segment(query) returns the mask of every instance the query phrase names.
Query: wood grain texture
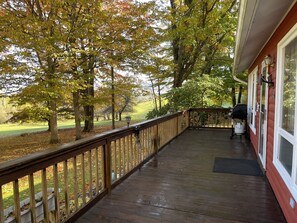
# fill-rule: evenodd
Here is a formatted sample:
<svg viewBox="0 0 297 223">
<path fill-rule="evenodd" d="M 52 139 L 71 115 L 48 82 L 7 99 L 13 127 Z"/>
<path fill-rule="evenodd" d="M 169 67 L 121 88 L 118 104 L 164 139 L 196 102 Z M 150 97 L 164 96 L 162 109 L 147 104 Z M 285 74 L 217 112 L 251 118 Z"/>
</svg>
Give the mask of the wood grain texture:
<svg viewBox="0 0 297 223">
<path fill-rule="evenodd" d="M 155 157 L 113 190 L 111 194 L 100 201 L 76 222 L 216 222 L 224 223 L 237 222 L 286 222 L 277 202 L 265 177 L 246 176 L 233 174 L 217 173 L 212 172 L 215 157 L 255 159 L 254 153 L 249 142 L 239 138 L 229 139 L 230 130 L 188 130 L 168 145 Z"/>
</svg>

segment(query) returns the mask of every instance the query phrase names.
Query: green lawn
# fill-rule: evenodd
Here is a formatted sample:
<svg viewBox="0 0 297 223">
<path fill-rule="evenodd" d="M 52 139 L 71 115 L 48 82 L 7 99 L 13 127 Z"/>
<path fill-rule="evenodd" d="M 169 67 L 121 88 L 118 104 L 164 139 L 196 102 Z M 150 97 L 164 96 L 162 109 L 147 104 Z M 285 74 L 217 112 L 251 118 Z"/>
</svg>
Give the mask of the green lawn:
<svg viewBox="0 0 297 223">
<path fill-rule="evenodd" d="M 13 124 L 0 124 L 0 137 L 10 136 L 23 134 L 26 133 L 45 131 L 48 129 L 47 123 L 43 122 L 45 123 L 35 123 Z M 139 122 L 145 120 L 146 113 L 153 109 L 153 102 L 149 101 L 146 102 L 143 102 L 139 103 L 134 106 L 133 112 L 122 113 L 122 117 L 124 121 L 125 120 L 125 116 L 131 116 L 132 120 L 132 124 L 133 123 Z M 74 120 L 65 120 L 63 121 L 59 121 L 58 124 L 58 128 L 61 129 L 74 128 Z M 111 120 L 101 120 L 97 121 L 95 121 L 95 126 L 100 126 L 111 125 Z"/>
</svg>

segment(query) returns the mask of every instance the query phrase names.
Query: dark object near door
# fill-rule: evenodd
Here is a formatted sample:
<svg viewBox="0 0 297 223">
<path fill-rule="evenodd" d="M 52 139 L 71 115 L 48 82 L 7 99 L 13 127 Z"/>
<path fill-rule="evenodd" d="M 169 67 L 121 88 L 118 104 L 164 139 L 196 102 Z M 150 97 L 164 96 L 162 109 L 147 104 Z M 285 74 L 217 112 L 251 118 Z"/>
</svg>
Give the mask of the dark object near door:
<svg viewBox="0 0 297 223">
<path fill-rule="evenodd" d="M 232 132 L 230 138 L 231 139 L 232 139 L 234 135 L 240 135 L 240 136 L 246 133 L 247 112 L 247 105 L 245 104 L 236 104 L 232 110 L 230 115 L 232 119 Z"/>
</svg>

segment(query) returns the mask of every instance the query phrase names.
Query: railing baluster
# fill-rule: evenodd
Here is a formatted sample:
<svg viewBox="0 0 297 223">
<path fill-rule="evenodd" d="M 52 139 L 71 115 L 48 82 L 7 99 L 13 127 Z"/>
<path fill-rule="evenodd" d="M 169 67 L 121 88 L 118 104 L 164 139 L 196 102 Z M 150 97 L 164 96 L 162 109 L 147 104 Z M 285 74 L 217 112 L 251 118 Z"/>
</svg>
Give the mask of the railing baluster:
<svg viewBox="0 0 297 223">
<path fill-rule="evenodd" d="M 104 152 L 104 173 L 105 185 L 109 194 L 111 193 L 111 186 L 112 182 L 111 175 L 111 142 L 106 142 L 108 143 L 103 146 Z"/>
<path fill-rule="evenodd" d="M 93 184 L 92 175 L 92 153 L 91 151 L 93 150 L 89 150 L 88 155 L 89 172 L 89 195 L 90 201 L 93 197 L 93 189 L 92 182 Z"/>
<path fill-rule="evenodd" d="M 31 218 L 32 222 L 35 223 L 36 221 L 36 209 L 35 194 L 34 181 L 34 177 L 33 173 L 29 175 L 28 174 L 28 179 L 30 195 L 30 202 Z"/>
<path fill-rule="evenodd" d="M 4 206 L 3 202 L 2 185 L 0 185 L 0 223 L 4 223 Z"/>
<path fill-rule="evenodd" d="M 99 186 L 99 191 L 105 188 L 106 187 L 105 183 L 104 168 L 105 168 L 104 165 L 104 147 L 102 146 L 100 147 L 99 156 L 99 163 L 100 161 L 99 170 L 99 181 L 100 179 Z"/>
<path fill-rule="evenodd" d="M 114 165 L 113 171 L 114 175 L 113 179 L 111 180 L 117 180 L 117 173 L 118 175 L 117 168 L 117 141 L 115 140 L 113 144 L 114 145 L 113 149 Z"/>
<path fill-rule="evenodd" d="M 118 157 L 117 160 L 118 160 L 117 163 L 119 178 L 122 176 L 122 142 L 121 138 L 115 141 L 118 141 L 118 148 L 116 153 L 116 157 Z"/>
<path fill-rule="evenodd" d="M 60 201 L 59 196 L 59 183 L 58 168 L 58 164 L 54 164 L 53 166 L 54 188 L 55 204 L 55 222 L 59 222 L 60 220 L 60 208 L 59 199 Z"/>
<path fill-rule="evenodd" d="M 48 203 L 47 186 L 46 171 L 45 167 L 41 172 L 42 172 L 42 198 L 44 214 L 44 221 L 47 223 L 49 222 L 49 216 Z"/>
<path fill-rule="evenodd" d="M 125 175 L 127 172 L 127 160 L 126 145 L 126 137 L 123 137 L 122 142 L 123 140 L 123 172 L 124 170 L 123 174 Z"/>
<path fill-rule="evenodd" d="M 146 154 L 145 136 L 145 131 L 147 130 L 143 129 L 141 132 L 141 142 L 142 148 L 141 146 L 142 151 L 141 149 L 142 153 L 141 163 L 145 158 Z"/>
<path fill-rule="evenodd" d="M 77 166 L 77 156 L 74 156 L 73 159 L 73 166 L 74 182 L 74 206 L 76 212 L 78 208 L 78 181 Z"/>
<path fill-rule="evenodd" d="M 14 212 L 16 223 L 20 223 L 21 221 L 21 213 L 20 206 L 19 189 L 19 180 L 17 179 L 13 181 L 13 185 L 14 201 Z"/>
<path fill-rule="evenodd" d="M 98 154 L 99 156 L 98 151 L 98 146 L 95 150 L 95 174 L 96 190 L 96 195 L 99 194 L 99 163 Z"/>
<path fill-rule="evenodd" d="M 68 179 L 68 163 L 66 159 L 63 163 L 64 179 L 64 194 L 65 202 L 66 216 L 68 217 L 70 213 L 69 204 L 69 196 Z"/>
<path fill-rule="evenodd" d="M 131 169 L 131 155 L 130 140 L 130 136 L 129 134 L 126 138 L 127 148 L 127 171 L 128 173 Z"/>
<path fill-rule="evenodd" d="M 86 203 L 86 196 L 85 185 L 86 187 L 85 182 L 86 184 L 85 179 L 85 155 L 83 152 L 81 155 L 81 160 L 82 176 L 82 197 L 83 205 L 87 204 Z"/>
</svg>

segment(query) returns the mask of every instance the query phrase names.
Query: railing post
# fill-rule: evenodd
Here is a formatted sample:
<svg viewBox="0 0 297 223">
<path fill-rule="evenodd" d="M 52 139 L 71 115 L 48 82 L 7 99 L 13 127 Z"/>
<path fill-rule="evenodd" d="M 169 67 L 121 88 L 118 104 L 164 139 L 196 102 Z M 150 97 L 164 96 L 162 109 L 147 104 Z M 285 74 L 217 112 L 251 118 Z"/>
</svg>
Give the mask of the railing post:
<svg viewBox="0 0 297 223">
<path fill-rule="evenodd" d="M 107 143 L 103 146 L 104 150 L 104 172 L 105 178 L 104 176 L 105 184 L 109 195 L 111 192 L 111 184 L 112 186 L 111 177 L 111 141 L 107 141 Z"/>
</svg>

